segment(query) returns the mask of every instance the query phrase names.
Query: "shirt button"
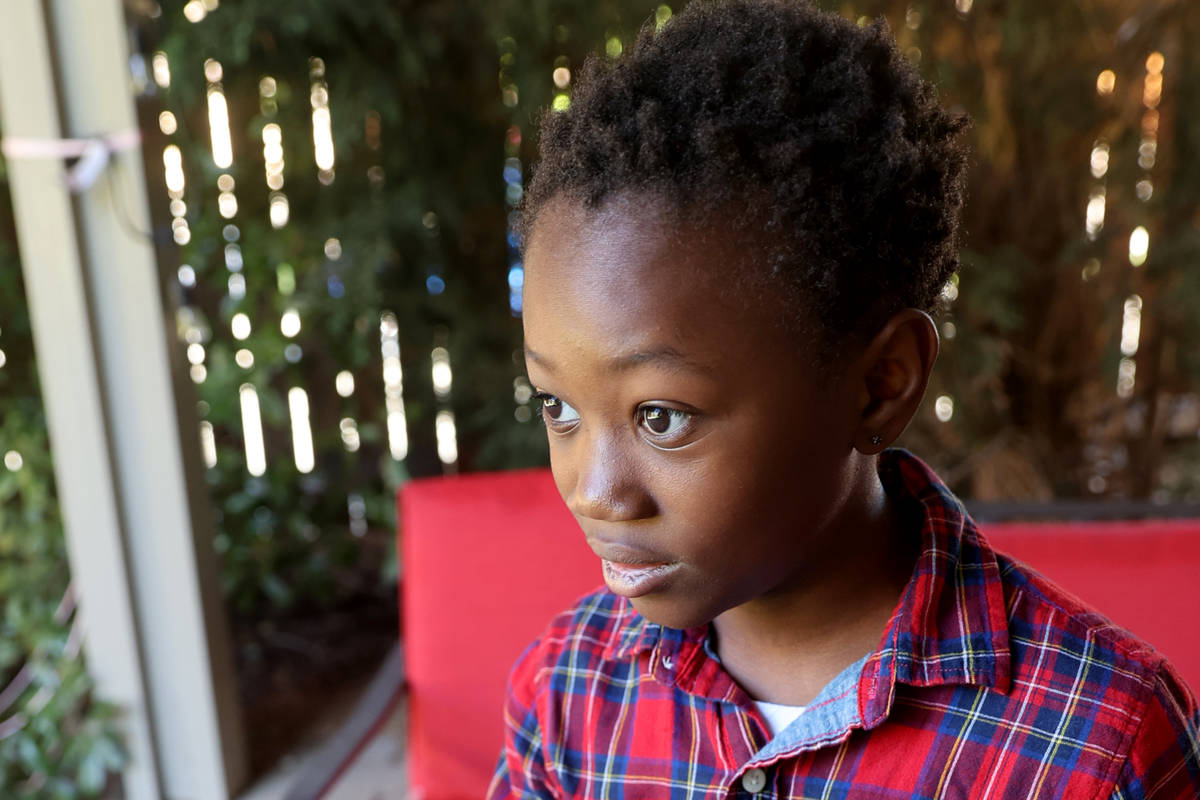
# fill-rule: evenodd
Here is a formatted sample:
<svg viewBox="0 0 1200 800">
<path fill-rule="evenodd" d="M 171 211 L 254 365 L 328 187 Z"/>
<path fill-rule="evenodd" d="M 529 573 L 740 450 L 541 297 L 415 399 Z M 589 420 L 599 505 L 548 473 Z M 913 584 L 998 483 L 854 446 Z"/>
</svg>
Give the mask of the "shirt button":
<svg viewBox="0 0 1200 800">
<path fill-rule="evenodd" d="M 766 784 L 766 774 L 761 768 L 752 768 L 745 773 L 742 778 L 742 785 L 745 790 L 752 794 L 756 794 L 762 790 Z"/>
</svg>

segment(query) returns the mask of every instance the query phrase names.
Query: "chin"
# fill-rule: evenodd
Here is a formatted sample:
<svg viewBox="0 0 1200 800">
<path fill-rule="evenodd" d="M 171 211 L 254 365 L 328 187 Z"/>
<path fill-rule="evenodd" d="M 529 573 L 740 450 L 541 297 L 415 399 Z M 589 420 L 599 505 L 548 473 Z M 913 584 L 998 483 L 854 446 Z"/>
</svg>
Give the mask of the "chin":
<svg viewBox="0 0 1200 800">
<path fill-rule="evenodd" d="M 681 599 L 669 597 L 664 594 L 647 595 L 631 599 L 631 603 L 638 613 L 651 622 L 665 627 L 684 630 L 704 626 L 711 622 L 717 614 Z"/>
</svg>

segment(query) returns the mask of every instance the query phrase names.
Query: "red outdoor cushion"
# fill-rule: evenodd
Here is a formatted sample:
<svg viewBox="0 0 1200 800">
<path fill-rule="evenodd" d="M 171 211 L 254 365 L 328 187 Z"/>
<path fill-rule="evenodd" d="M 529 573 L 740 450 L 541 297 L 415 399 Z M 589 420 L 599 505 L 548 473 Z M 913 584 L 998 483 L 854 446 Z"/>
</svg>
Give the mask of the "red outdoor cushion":
<svg viewBox="0 0 1200 800">
<path fill-rule="evenodd" d="M 1024 562 L 1084 600 L 1118 624 L 1147 641 L 1168 658 L 1192 688 L 1200 691 L 1200 519 L 1068 523 L 1007 523 L 980 526 L 992 546 Z"/>
<path fill-rule="evenodd" d="M 407 757 L 411 795 L 424 800 L 478 800 L 483 797 L 499 754 L 503 733 L 502 711 L 508 671 L 525 647 L 541 633 L 551 618 L 603 582 L 600 567 L 556 490 L 548 470 L 530 470 L 415 481 L 404 486 L 400 495 L 403 642 L 405 647 L 409 732 Z"/>
<path fill-rule="evenodd" d="M 558 611 L 603 582 L 599 565 L 558 495 L 547 469 L 411 481 L 400 492 L 404 640 L 409 703 L 409 770 L 412 795 L 426 800 L 477 800 L 484 795 L 500 749 L 505 682 L 512 663 Z M 1040 570 L 1167 654 L 1192 686 L 1200 688 L 1200 520 L 1069 524 L 995 524 L 982 526 L 992 544 Z"/>
</svg>

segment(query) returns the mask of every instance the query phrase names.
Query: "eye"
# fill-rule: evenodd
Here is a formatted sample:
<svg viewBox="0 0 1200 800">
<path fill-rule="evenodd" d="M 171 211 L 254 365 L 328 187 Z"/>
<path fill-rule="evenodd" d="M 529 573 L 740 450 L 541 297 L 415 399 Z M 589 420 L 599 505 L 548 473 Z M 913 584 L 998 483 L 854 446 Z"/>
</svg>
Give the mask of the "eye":
<svg viewBox="0 0 1200 800">
<path fill-rule="evenodd" d="M 638 409 L 638 424 L 656 439 L 676 439 L 691 430 L 693 415 L 682 410 L 661 406 L 647 405 Z"/>
<path fill-rule="evenodd" d="M 541 404 L 541 411 L 544 419 L 559 427 L 575 424 L 579 419 L 579 415 L 576 410 L 557 396 L 542 392 L 537 392 L 533 399 Z"/>
</svg>

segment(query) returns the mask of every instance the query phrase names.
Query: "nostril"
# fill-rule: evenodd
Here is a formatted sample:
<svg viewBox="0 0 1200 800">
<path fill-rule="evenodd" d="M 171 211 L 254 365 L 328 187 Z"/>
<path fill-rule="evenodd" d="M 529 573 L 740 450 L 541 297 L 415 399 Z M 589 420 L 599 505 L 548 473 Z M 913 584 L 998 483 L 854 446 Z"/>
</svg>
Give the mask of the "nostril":
<svg viewBox="0 0 1200 800">
<path fill-rule="evenodd" d="M 579 516 L 597 519 L 608 519 L 618 505 L 615 491 L 611 483 L 599 481 L 583 476 L 577 483 L 569 505 L 574 513 Z"/>
<path fill-rule="evenodd" d="M 645 518 L 653 515 L 653 500 L 635 481 L 624 480 L 599 483 L 580 481 L 577 485 L 569 501 L 568 505 L 576 516 L 602 521 L 625 521 Z"/>
</svg>

